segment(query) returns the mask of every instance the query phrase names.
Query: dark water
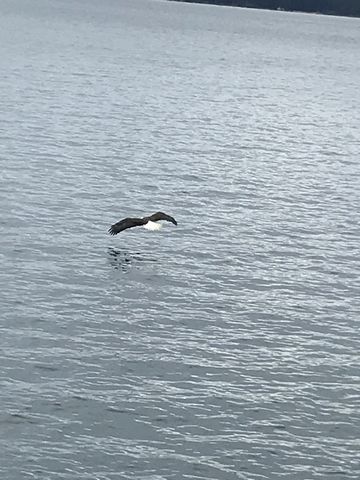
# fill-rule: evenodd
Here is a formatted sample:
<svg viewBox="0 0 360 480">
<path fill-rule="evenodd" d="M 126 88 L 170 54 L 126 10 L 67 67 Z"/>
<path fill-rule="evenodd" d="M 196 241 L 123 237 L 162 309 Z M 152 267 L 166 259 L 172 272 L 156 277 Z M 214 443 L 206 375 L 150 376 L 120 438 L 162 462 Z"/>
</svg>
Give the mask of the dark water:
<svg viewBox="0 0 360 480">
<path fill-rule="evenodd" d="M 7 480 L 34 479 L 144 480 L 197 479 L 311 479 L 360 479 L 359 315 L 360 311 L 359 219 L 360 215 L 360 62 L 360 20 L 192 5 L 154 1 L 2 0 L 0 4 L 0 231 L 1 352 L 0 361 L 0 477 Z M 113 239 L 105 233 L 110 224 L 127 215 L 149 214 L 160 209 L 176 217 L 180 225 L 157 232 L 128 231 Z"/>
</svg>

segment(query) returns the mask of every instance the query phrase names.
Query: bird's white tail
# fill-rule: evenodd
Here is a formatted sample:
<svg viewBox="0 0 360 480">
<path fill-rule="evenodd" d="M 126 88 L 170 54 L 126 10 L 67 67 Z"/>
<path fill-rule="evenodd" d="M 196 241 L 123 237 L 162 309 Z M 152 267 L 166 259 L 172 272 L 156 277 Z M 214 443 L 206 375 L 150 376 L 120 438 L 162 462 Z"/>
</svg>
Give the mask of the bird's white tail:
<svg viewBox="0 0 360 480">
<path fill-rule="evenodd" d="M 142 227 L 148 230 L 153 231 L 160 230 L 162 227 L 163 226 L 159 223 L 154 222 L 150 221 L 149 221 Z"/>
</svg>

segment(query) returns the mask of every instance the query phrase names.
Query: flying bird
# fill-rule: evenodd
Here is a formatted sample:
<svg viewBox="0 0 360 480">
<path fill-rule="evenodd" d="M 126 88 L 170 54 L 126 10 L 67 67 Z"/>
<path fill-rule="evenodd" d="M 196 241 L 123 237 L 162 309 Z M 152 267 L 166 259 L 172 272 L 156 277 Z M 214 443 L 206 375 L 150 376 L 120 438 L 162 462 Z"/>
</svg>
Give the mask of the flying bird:
<svg viewBox="0 0 360 480">
<path fill-rule="evenodd" d="M 111 235 L 116 235 L 121 232 L 129 228 L 140 226 L 148 230 L 158 230 L 161 228 L 161 224 L 155 223 L 162 220 L 168 221 L 177 226 L 176 220 L 172 217 L 162 212 L 157 212 L 150 216 L 145 217 L 141 218 L 126 218 L 114 224 L 109 228 L 108 233 Z"/>
</svg>

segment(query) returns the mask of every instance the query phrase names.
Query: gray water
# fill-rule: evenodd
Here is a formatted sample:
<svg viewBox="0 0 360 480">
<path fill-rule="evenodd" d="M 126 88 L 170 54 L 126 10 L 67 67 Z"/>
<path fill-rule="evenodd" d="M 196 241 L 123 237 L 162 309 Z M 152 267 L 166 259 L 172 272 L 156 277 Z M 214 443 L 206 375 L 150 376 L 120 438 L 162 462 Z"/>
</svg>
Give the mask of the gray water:
<svg viewBox="0 0 360 480">
<path fill-rule="evenodd" d="M 45 480 L 296 479 L 360 479 L 360 328 L 360 224 L 360 90 L 360 20 L 353 19 L 193 5 L 158 1 L 2 0 L 0 4 L 0 214 L 0 330 L 0 478 L 6 480 Z M 136 228 L 113 238 L 107 235 L 108 226 L 128 215 L 146 215 L 161 209 L 176 217 L 179 226 L 167 225 L 158 233 Z"/>
</svg>

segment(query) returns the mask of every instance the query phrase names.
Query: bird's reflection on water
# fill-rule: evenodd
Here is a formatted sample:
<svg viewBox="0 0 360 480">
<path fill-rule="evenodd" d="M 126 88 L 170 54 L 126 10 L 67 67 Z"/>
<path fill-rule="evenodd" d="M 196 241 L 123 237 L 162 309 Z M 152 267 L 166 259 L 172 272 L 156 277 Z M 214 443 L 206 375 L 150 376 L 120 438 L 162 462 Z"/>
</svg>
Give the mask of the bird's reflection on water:
<svg viewBox="0 0 360 480">
<path fill-rule="evenodd" d="M 116 249 L 112 247 L 108 247 L 108 253 L 109 261 L 115 270 L 120 270 L 126 273 L 130 271 L 133 268 L 140 268 L 141 264 L 152 263 L 156 262 L 156 258 L 152 258 L 145 254 L 140 252 L 133 253 L 125 250 Z"/>
</svg>

